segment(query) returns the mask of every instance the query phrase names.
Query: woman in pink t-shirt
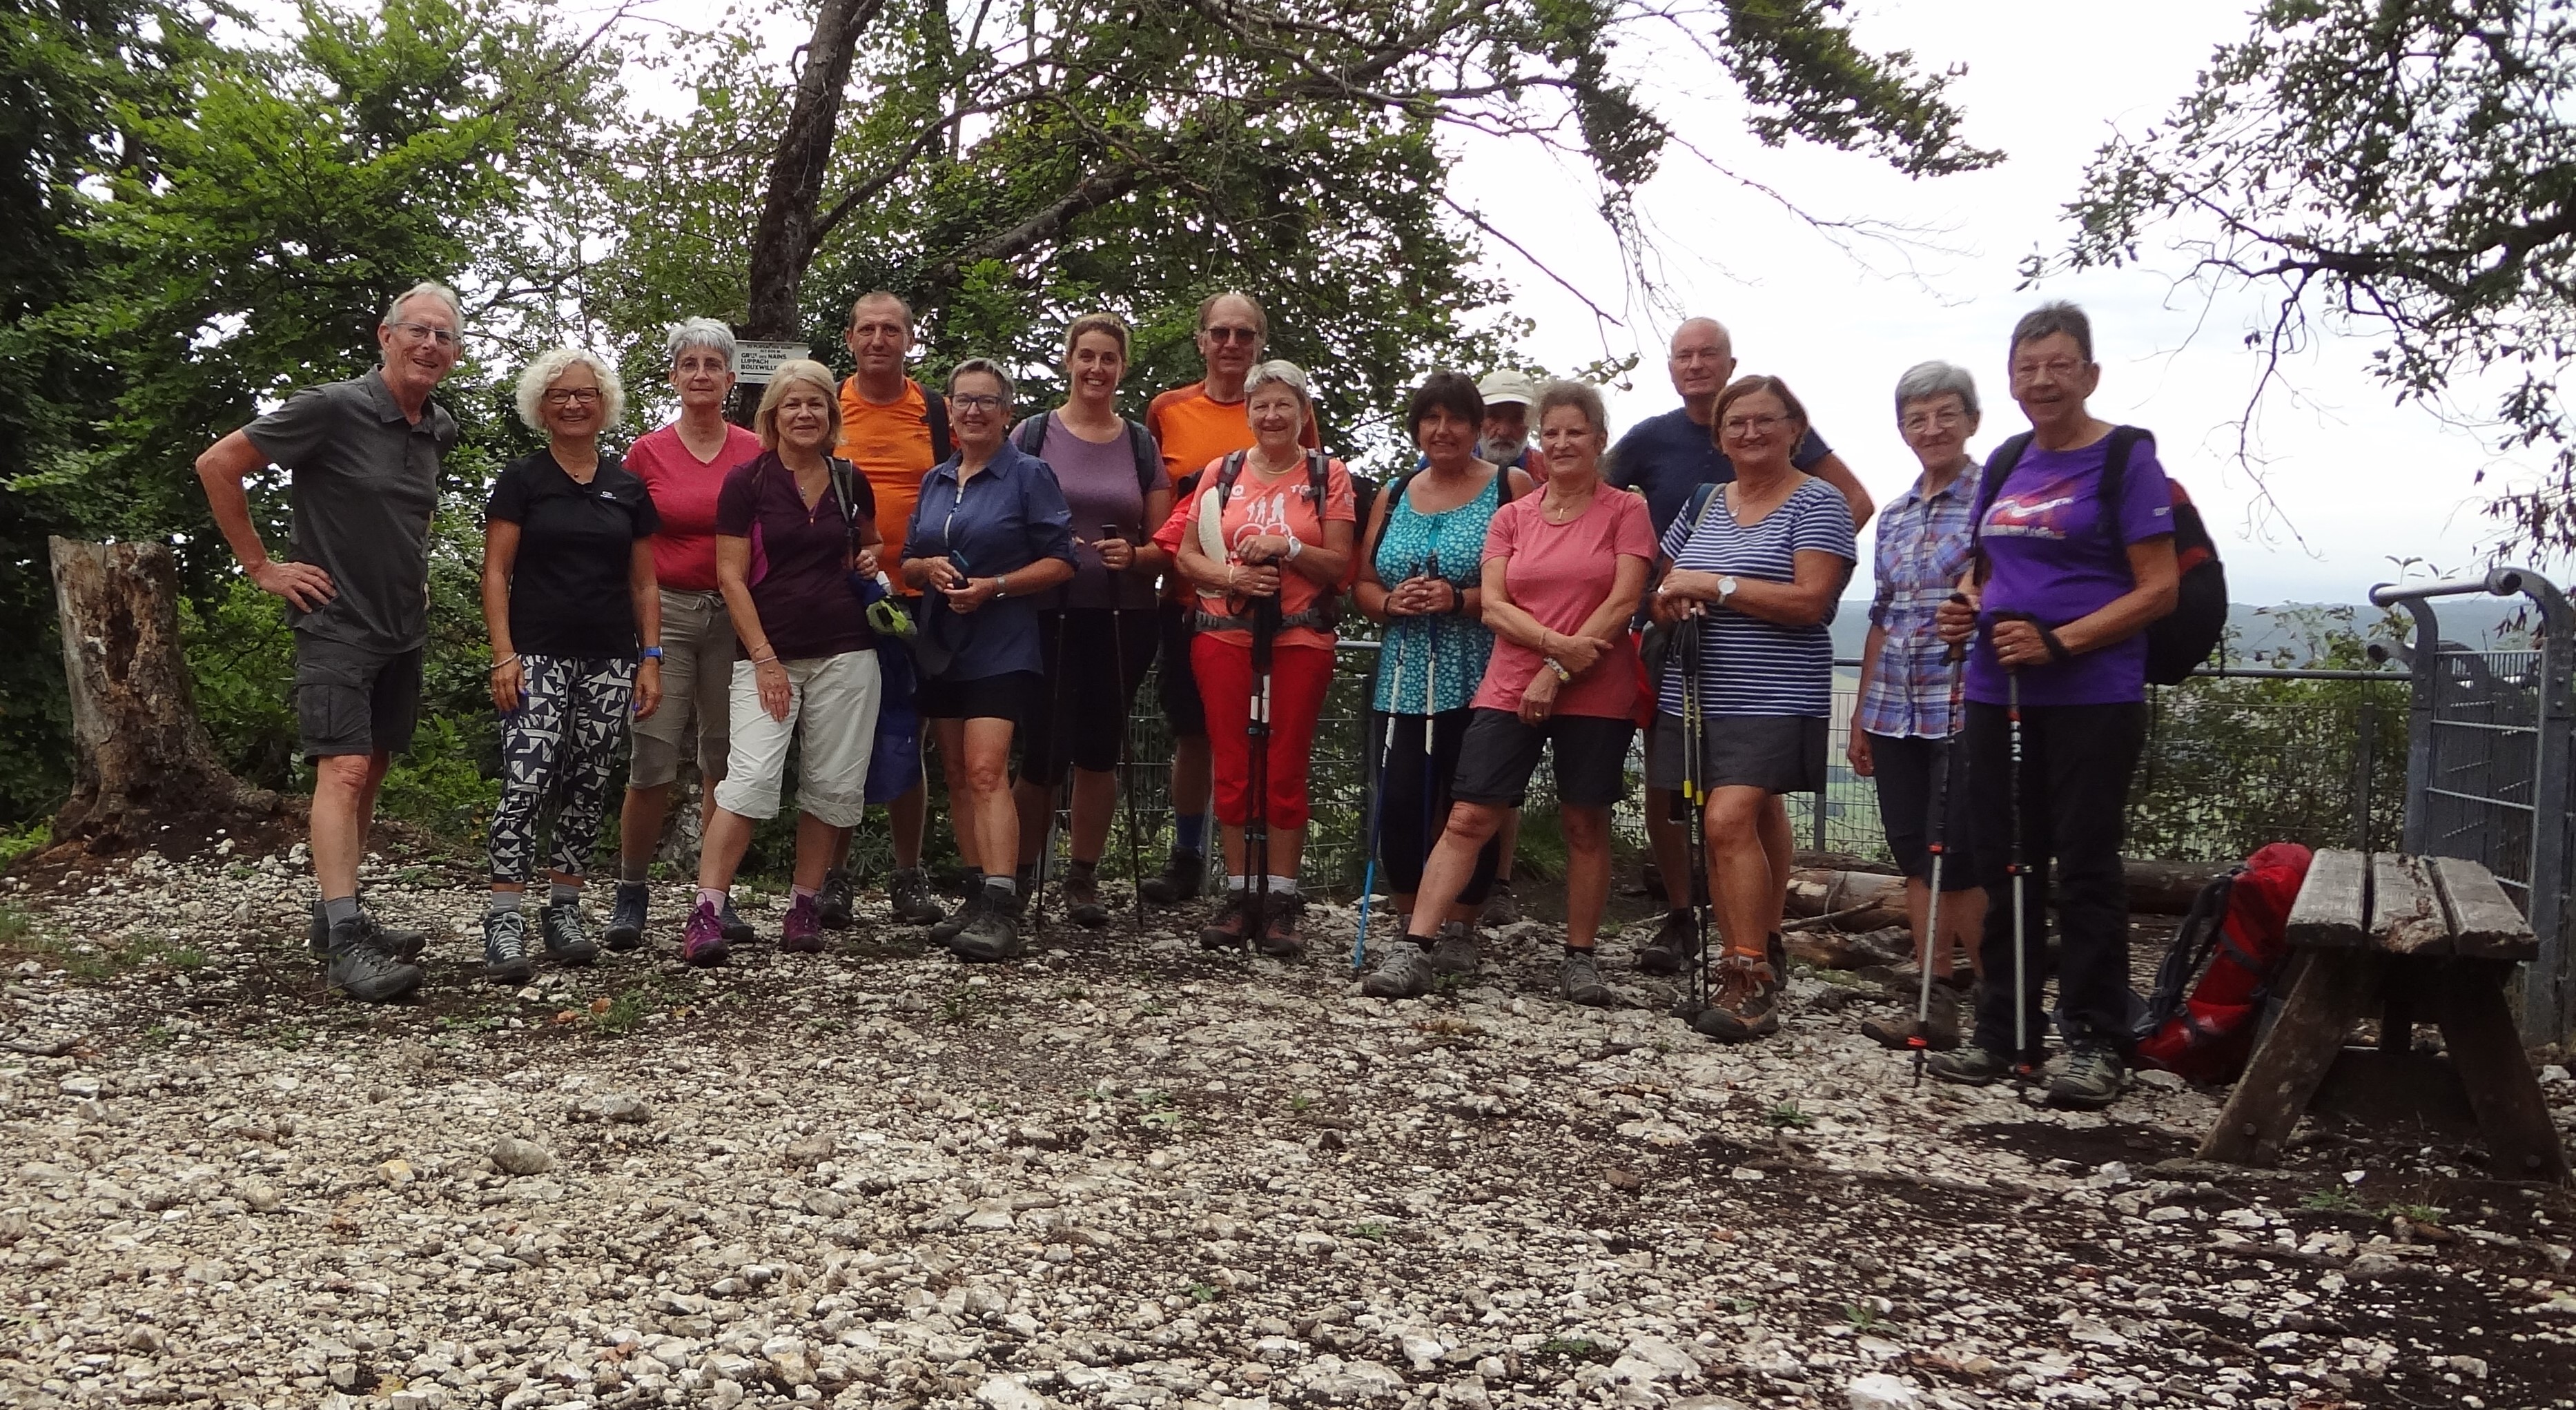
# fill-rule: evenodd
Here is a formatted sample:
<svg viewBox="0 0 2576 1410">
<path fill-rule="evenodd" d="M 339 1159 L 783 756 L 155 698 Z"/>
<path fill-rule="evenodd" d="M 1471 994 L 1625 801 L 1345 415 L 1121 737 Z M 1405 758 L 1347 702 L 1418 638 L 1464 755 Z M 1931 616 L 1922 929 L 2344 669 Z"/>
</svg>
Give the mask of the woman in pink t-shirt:
<svg viewBox="0 0 2576 1410">
<path fill-rule="evenodd" d="M 1300 439 L 1312 415 L 1305 374 L 1293 364 L 1272 360 L 1254 367 L 1247 382 L 1246 413 L 1256 438 L 1254 448 L 1209 462 L 1193 494 L 1177 507 L 1154 541 L 1175 554 L 1179 573 L 1196 589 L 1197 617 L 1190 658 L 1206 713 L 1228 881 L 1227 901 L 1200 939 L 1211 950 L 1251 943 L 1273 957 L 1302 955 L 1298 877 L 1308 813 L 1307 780 L 1314 731 L 1334 667 L 1335 633 L 1327 608 L 1347 586 L 1352 565 L 1357 503 L 1346 466 L 1306 450 Z M 1254 812 L 1251 722 L 1257 685 L 1251 622 L 1271 602 L 1280 615 L 1271 650 L 1270 726 L 1260 807 L 1269 842 L 1265 876 L 1252 874 L 1244 828 Z M 1229 468 L 1235 468 L 1232 488 L 1212 502 Z"/>
<path fill-rule="evenodd" d="M 1610 811 L 1626 790 L 1625 762 L 1633 734 L 1639 676 L 1630 624 L 1657 549 L 1644 499 L 1602 483 L 1599 460 L 1608 443 L 1605 411 L 1597 391 L 1586 385 L 1556 381 L 1541 391 L 1536 407 L 1547 482 L 1540 493 L 1516 499 L 1494 513 L 1483 548 L 1482 615 L 1497 638 L 1472 710 L 1452 790 L 1455 803 L 1422 878 L 1414 915 L 1442 917 L 1473 874 L 1477 853 L 1521 796 L 1544 751 L 1552 754 L 1562 830 L 1568 847 L 1566 953 L 1560 971 L 1560 991 L 1573 1002 L 1596 1006 L 1609 1002 L 1593 953 L 1610 883 Z M 1405 941 L 1428 951 L 1432 938 L 1408 934 Z"/>
</svg>

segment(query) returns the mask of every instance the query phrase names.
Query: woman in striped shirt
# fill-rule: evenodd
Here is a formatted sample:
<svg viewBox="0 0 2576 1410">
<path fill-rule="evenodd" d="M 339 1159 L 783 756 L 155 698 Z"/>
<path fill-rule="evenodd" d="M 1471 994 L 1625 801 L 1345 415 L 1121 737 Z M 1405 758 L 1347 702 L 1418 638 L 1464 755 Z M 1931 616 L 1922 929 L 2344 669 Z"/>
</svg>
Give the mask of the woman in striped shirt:
<svg viewBox="0 0 2576 1410">
<path fill-rule="evenodd" d="M 1670 567 L 1651 602 L 1657 619 L 1684 625 L 1682 642 L 1695 634 L 1698 671 L 1666 670 L 1647 762 L 1650 784 L 1673 789 L 1695 776 L 1703 793 L 1709 888 L 1726 948 L 1711 974 L 1710 1006 L 1693 1016 L 1694 1029 L 1722 1041 L 1742 1041 L 1776 1032 L 1781 979 L 1770 939 L 1779 929 L 1793 848 L 1783 814 L 1764 806 L 1769 795 L 1824 789 L 1832 674 L 1831 614 L 1857 556 L 1850 506 L 1830 484 L 1794 469 L 1789 455 L 1809 427 L 1805 409 L 1779 378 L 1750 375 L 1720 393 L 1711 419 L 1720 447 L 1736 468 L 1736 480 L 1693 496 L 1665 534 L 1661 553 Z M 1686 686 L 1695 686 L 1698 730 L 1684 731 Z"/>
</svg>

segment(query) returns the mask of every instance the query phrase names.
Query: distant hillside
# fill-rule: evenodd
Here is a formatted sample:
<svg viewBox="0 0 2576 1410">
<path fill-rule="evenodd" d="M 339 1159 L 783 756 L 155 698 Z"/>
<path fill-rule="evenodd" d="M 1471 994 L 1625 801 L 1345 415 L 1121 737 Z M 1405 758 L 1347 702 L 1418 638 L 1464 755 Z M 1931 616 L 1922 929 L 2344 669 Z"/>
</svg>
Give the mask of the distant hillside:
<svg viewBox="0 0 2576 1410">
<path fill-rule="evenodd" d="M 2356 631 L 2367 639 L 2400 640 L 2406 628 L 2402 617 L 2393 624 L 2379 609 L 2361 605 L 2287 604 L 2266 607 L 2231 603 L 2229 660 L 2280 665 L 2283 651 L 2290 653 L 2287 664 L 2304 665 L 2311 659 L 2312 643 L 2321 634 Z M 2516 620 L 2529 605 L 2520 599 L 2458 598 L 2438 602 L 2445 639 L 2486 649 L 2527 644 L 2529 631 Z M 1868 599 L 1844 599 L 1831 626 L 1838 658 L 1857 658 L 1868 631 Z"/>
</svg>

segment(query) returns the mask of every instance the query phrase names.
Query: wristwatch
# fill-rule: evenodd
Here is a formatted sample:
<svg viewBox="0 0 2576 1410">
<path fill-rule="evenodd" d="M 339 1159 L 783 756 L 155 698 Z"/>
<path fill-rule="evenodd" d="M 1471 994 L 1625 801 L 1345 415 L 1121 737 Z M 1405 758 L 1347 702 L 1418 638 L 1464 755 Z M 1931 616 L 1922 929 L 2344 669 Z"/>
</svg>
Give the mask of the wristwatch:
<svg viewBox="0 0 2576 1410">
<path fill-rule="evenodd" d="M 661 660 L 664 656 L 664 651 L 662 647 L 655 645 L 641 647 L 639 654 L 640 659 Z"/>
<path fill-rule="evenodd" d="M 1718 589 L 1717 606 L 1725 607 L 1733 595 L 1737 592 L 1739 584 L 1736 578 L 1731 575 L 1722 575 L 1718 580 Z"/>
<path fill-rule="evenodd" d="M 1553 657 L 1543 658 L 1547 666 L 1555 675 L 1561 683 L 1570 683 L 1574 674 Z"/>
<path fill-rule="evenodd" d="M 1007 573 L 995 576 L 996 587 L 994 598 L 999 600 L 1007 597 Z"/>
</svg>

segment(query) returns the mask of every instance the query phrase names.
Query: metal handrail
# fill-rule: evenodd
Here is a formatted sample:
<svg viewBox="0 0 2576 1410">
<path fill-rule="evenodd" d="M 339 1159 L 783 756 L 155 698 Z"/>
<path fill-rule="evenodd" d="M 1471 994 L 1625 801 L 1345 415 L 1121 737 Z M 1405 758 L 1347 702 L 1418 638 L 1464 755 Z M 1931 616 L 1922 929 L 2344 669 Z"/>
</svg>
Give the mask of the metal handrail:
<svg viewBox="0 0 2576 1410">
<path fill-rule="evenodd" d="M 2347 669 L 2226 666 L 2201 666 L 2191 673 L 2194 678 L 2342 681 L 2382 681 L 2402 683 L 2412 679 L 2407 671 Z M 1377 651 L 1382 649 L 1382 642 L 1369 639 L 1337 638 L 1336 650 Z M 1836 669 L 1858 669 L 1865 664 L 1860 657 L 1836 657 L 1832 664 Z"/>
</svg>

